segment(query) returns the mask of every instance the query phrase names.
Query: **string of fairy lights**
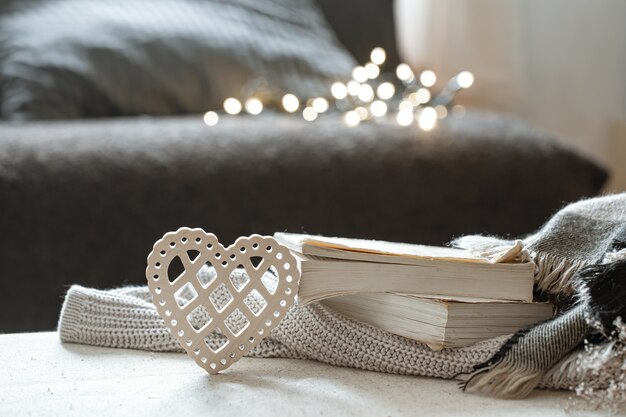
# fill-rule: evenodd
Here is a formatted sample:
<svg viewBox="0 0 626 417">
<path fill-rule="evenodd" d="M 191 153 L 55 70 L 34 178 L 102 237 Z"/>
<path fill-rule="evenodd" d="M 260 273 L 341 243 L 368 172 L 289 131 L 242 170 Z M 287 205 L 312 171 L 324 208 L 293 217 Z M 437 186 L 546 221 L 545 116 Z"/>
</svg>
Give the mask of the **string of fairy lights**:
<svg viewBox="0 0 626 417">
<path fill-rule="evenodd" d="M 340 113 L 345 124 L 350 127 L 354 127 L 364 122 L 371 122 L 384 117 L 393 117 L 399 126 L 409 126 L 416 124 L 421 130 L 428 131 L 434 129 L 439 121 L 451 115 L 462 115 L 466 112 L 463 106 L 455 104 L 454 100 L 458 92 L 471 87 L 474 82 L 473 73 L 464 70 L 447 81 L 440 90 L 434 93 L 433 89 L 437 82 L 437 76 L 432 70 L 425 70 L 418 74 L 414 73 L 410 66 L 404 63 L 399 64 L 394 71 L 385 72 L 386 52 L 382 47 L 376 47 L 371 51 L 370 60 L 364 65 L 355 67 L 352 72 L 352 78 L 346 82 L 334 82 L 330 87 L 329 96 L 323 97 L 301 98 L 292 93 L 280 94 L 264 94 L 257 91 L 241 98 L 231 97 L 224 99 L 222 111 L 208 111 L 204 116 L 204 123 L 209 126 L 216 126 L 222 117 L 234 116 L 244 113 L 254 116 L 259 115 L 269 108 L 300 116 L 309 123 L 317 120 L 321 115 L 329 113 Z"/>
</svg>

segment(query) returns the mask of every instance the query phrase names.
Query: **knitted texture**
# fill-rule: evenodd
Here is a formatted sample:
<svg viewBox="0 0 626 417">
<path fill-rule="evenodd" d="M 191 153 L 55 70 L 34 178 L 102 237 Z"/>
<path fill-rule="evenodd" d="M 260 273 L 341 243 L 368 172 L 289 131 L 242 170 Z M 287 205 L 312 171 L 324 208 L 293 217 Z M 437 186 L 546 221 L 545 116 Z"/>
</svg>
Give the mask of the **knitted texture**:
<svg viewBox="0 0 626 417">
<path fill-rule="evenodd" d="M 509 337 L 501 336 L 471 346 L 433 351 L 424 344 L 392 334 L 344 316 L 318 303 L 305 306 L 293 305 L 280 324 L 272 331 L 270 336 L 252 350 L 247 356 L 261 358 L 273 358 L 310 359 L 334 365 L 395 374 L 428 376 L 450 379 L 469 372 L 496 354 Z M 127 287 L 110 290 L 97 290 L 74 285 L 68 291 L 61 314 L 58 329 L 61 341 L 107 347 L 166 352 L 184 352 L 177 341 L 173 339 L 150 299 L 151 295 L 147 287 Z M 538 382 L 539 387 L 551 389 L 569 389 L 589 379 L 589 375 L 570 365 L 578 358 L 573 355 L 554 367 L 554 371 L 542 376 Z"/>
<path fill-rule="evenodd" d="M 479 343 L 470 347 L 434 351 L 422 344 L 349 319 L 319 304 L 300 306 L 295 304 L 267 339 L 250 352 L 248 356 L 313 359 L 334 365 L 391 373 L 451 378 L 458 374 L 471 371 L 475 365 L 486 360 L 497 351 L 506 338 L 502 337 Z M 172 337 L 151 301 L 151 295 L 146 287 L 129 287 L 106 291 L 90 289 L 74 285 L 68 291 L 59 323 L 61 341 L 109 347 L 138 349 L 168 352 L 183 352 L 182 348 Z"/>
<path fill-rule="evenodd" d="M 583 301 L 569 309 L 564 309 L 557 317 L 511 336 L 502 336 L 466 347 L 434 351 L 422 344 L 347 318 L 320 304 L 303 306 L 293 305 L 282 321 L 265 341 L 250 352 L 249 356 L 313 359 L 334 365 L 391 373 L 449 378 L 471 374 L 466 386 L 475 390 L 508 397 L 523 397 L 536 387 L 560 389 L 571 389 L 590 382 L 599 387 L 609 386 L 625 372 L 616 361 L 605 361 L 599 374 L 577 364 L 596 354 L 598 349 L 610 352 L 613 341 L 600 341 L 595 351 L 583 349 L 580 342 L 593 330 L 585 317 L 588 307 Z M 583 267 L 606 258 L 607 250 L 623 249 L 614 245 L 616 238 L 621 240 L 620 225 L 626 224 L 626 193 L 575 203 L 561 211 L 536 234 L 522 242 L 476 237 L 461 239 L 458 244 L 498 259 L 532 259 L 537 265 L 538 288 L 549 294 L 560 296 L 568 303 L 576 272 Z M 103 291 L 72 286 L 67 294 L 59 323 L 61 341 L 112 347 L 143 349 L 157 351 L 183 351 L 173 339 L 151 301 L 147 287 L 132 287 Z M 566 240 L 565 249 L 550 251 L 550 244 L 558 249 L 560 240 Z"/>
</svg>

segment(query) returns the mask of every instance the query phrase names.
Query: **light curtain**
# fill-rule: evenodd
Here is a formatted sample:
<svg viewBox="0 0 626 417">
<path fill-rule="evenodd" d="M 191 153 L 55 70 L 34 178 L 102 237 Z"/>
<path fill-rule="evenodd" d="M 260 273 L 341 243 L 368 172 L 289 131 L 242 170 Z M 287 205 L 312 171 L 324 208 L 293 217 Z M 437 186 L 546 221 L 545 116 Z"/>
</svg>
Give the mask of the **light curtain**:
<svg viewBox="0 0 626 417">
<path fill-rule="evenodd" d="M 396 0 L 396 14 L 399 48 L 404 60 L 417 69 L 429 68 L 435 70 L 442 80 L 460 70 L 467 69 L 475 72 L 476 80 L 474 86 L 459 97 L 459 101 L 470 106 L 512 113 L 554 133 L 586 151 L 611 167 L 613 177 L 609 189 L 626 191 L 626 1 L 615 0 Z"/>
</svg>

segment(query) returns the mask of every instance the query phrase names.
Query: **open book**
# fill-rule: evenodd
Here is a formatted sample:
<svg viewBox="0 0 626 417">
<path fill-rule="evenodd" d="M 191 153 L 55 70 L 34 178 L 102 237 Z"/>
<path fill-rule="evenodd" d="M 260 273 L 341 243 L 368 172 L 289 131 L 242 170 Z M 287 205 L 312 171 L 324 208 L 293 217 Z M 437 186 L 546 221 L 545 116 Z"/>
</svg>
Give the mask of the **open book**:
<svg viewBox="0 0 626 417">
<path fill-rule="evenodd" d="M 451 301 L 419 298 L 409 295 L 382 293 L 365 293 L 325 299 L 322 303 L 347 316 L 395 334 L 422 342 L 436 350 L 446 347 L 459 347 L 469 345 L 489 338 L 513 333 L 523 328 L 552 317 L 554 307 L 549 303 L 526 303 L 499 301 L 487 301 L 479 299 L 466 299 L 462 301 Z"/>
<path fill-rule="evenodd" d="M 288 247 L 300 261 L 301 275 L 298 297 L 300 303 L 304 304 L 340 295 L 390 292 L 418 295 L 422 297 L 455 299 L 467 297 L 531 302 L 535 267 L 530 263 L 491 263 L 487 260 L 459 249 L 377 241 L 281 233 L 277 233 L 273 236 L 279 243 Z"/>
</svg>

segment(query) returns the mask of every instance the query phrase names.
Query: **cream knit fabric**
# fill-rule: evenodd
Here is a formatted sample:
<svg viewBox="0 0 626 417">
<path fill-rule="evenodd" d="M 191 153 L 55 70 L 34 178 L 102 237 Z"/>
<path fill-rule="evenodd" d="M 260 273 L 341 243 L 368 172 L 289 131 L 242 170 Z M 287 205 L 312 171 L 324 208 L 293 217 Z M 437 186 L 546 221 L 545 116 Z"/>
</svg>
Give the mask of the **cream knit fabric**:
<svg viewBox="0 0 626 417">
<path fill-rule="evenodd" d="M 611 402 L 620 395 L 620 401 L 626 402 L 624 393 L 625 329 L 616 337 L 581 344 L 589 334 L 598 334 L 585 316 L 592 309 L 582 294 L 572 308 L 564 308 L 577 288 L 578 271 L 624 249 L 626 232 L 626 193 L 577 202 L 562 209 L 537 233 L 522 241 L 515 242 L 483 237 L 468 237 L 456 242 L 467 249 L 508 259 L 531 259 L 536 265 L 537 288 L 545 293 L 560 296 L 564 301 L 557 317 L 517 333 L 514 337 L 503 336 L 466 347 L 435 352 L 422 344 L 349 319 L 319 304 L 304 306 L 294 305 L 268 339 L 249 354 L 258 357 L 283 357 L 312 359 L 336 365 L 383 372 L 451 378 L 474 371 L 465 387 L 505 397 L 523 397 L 537 387 L 580 390 L 590 387 Z M 172 338 L 152 303 L 148 287 L 132 287 L 106 291 L 92 290 L 75 286 L 68 292 L 59 323 L 59 332 L 63 341 L 106 346 L 165 351 L 182 350 Z M 208 268 L 198 273 L 209 277 L 212 271 Z"/>
<path fill-rule="evenodd" d="M 483 362 L 494 354 L 508 338 L 504 336 L 482 342 L 468 347 L 435 351 L 418 342 L 391 334 L 343 316 L 318 303 L 306 306 L 293 305 L 279 326 L 272 331 L 271 336 L 249 353 L 249 357 L 311 359 L 334 365 L 388 373 L 429 376 L 449 379 L 461 374 L 471 372 L 475 365 Z M 168 352 L 183 352 L 177 341 L 173 339 L 151 301 L 151 296 L 147 287 L 128 287 L 110 290 L 90 289 L 75 285 L 68 291 L 61 314 L 58 330 L 62 341 L 108 347 Z M 571 364 L 574 358 L 568 357 L 564 362 L 563 373 L 558 366 L 543 378 L 539 386 L 544 388 L 569 389 L 585 379 Z"/>
<path fill-rule="evenodd" d="M 313 359 L 334 365 L 391 373 L 452 378 L 457 374 L 470 372 L 476 364 L 486 360 L 497 351 L 506 338 L 502 337 L 483 342 L 470 347 L 435 351 L 418 342 L 391 334 L 367 325 L 349 319 L 319 304 L 306 306 L 293 305 L 279 326 L 272 331 L 271 336 L 254 349 L 248 356 L 257 357 L 275 357 Z M 67 294 L 59 323 L 61 341 L 110 347 L 140 349 L 154 351 L 183 351 L 177 341 L 173 339 L 153 304 L 147 287 L 129 287 L 105 291 L 72 286 Z"/>
</svg>

